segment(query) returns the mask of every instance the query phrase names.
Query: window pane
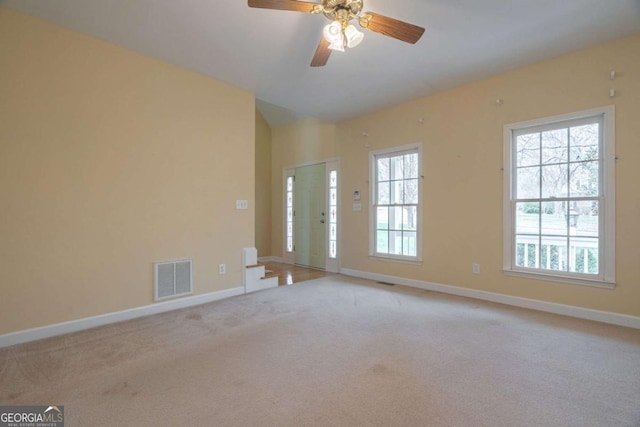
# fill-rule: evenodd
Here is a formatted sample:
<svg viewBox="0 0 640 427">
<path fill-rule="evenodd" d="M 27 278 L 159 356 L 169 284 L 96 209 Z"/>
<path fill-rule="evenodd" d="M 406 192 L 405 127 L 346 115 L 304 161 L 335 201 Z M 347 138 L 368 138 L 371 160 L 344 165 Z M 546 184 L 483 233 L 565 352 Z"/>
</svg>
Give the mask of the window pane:
<svg viewBox="0 0 640 427">
<path fill-rule="evenodd" d="M 417 204 L 419 199 L 418 194 L 418 179 L 412 179 L 404 181 L 404 204 Z"/>
<path fill-rule="evenodd" d="M 592 274 L 598 274 L 598 264 L 597 260 L 598 256 L 598 239 L 594 238 L 588 238 L 572 237 L 570 240 L 570 254 L 571 258 L 570 263 L 570 271 L 579 273 Z"/>
<path fill-rule="evenodd" d="M 561 129 L 544 132 L 541 133 L 542 155 L 542 164 L 547 164 L 566 163 L 568 160 L 568 133 L 566 127 L 565 129 Z"/>
<path fill-rule="evenodd" d="M 292 221 L 293 219 L 293 210 L 290 206 L 288 209 L 287 207 L 287 221 Z"/>
<path fill-rule="evenodd" d="M 378 159 L 377 165 L 378 171 L 377 176 L 378 174 L 378 180 L 381 181 L 388 181 L 390 176 L 389 171 L 389 158 L 380 158 L 382 159 Z"/>
<path fill-rule="evenodd" d="M 387 230 L 389 227 L 389 213 L 388 215 L 389 208 L 385 207 L 378 207 L 377 210 L 376 225 L 376 229 L 381 230 Z"/>
<path fill-rule="evenodd" d="M 539 223 L 540 225 L 540 203 L 516 203 L 516 234 L 539 234 L 540 230 Z"/>
<path fill-rule="evenodd" d="M 540 167 L 529 167 L 525 168 L 517 168 L 517 190 L 516 199 L 522 199 L 539 198 L 540 194 Z"/>
<path fill-rule="evenodd" d="M 538 246 L 537 242 L 535 243 L 530 243 L 526 245 L 526 251 L 525 255 L 526 257 L 525 262 L 525 266 L 532 268 L 538 268 Z"/>
<path fill-rule="evenodd" d="M 599 159 L 599 124 L 597 123 L 591 124 L 582 126 L 578 126 L 570 128 L 570 141 L 571 145 L 570 160 L 573 161 L 587 161 Z"/>
<path fill-rule="evenodd" d="M 288 237 L 287 240 L 287 250 L 288 252 L 292 252 L 293 250 L 293 239 L 292 237 Z"/>
<path fill-rule="evenodd" d="M 588 273 L 591 274 L 599 274 L 599 253 L 598 248 L 589 248 L 588 251 L 588 257 L 586 261 L 588 266 Z"/>
<path fill-rule="evenodd" d="M 403 208 L 403 230 L 417 230 L 417 206 L 407 206 Z"/>
<path fill-rule="evenodd" d="M 389 204 L 390 202 L 390 183 L 388 182 L 380 182 L 378 185 L 378 197 L 377 204 L 384 205 Z"/>
<path fill-rule="evenodd" d="M 391 204 L 402 204 L 403 202 L 403 191 L 404 193 L 403 182 L 405 181 L 392 181 L 391 184 Z"/>
<path fill-rule="evenodd" d="M 540 140 L 539 133 L 534 133 L 532 134 L 518 136 L 516 139 L 516 163 L 518 167 L 536 165 L 540 163 Z"/>
<path fill-rule="evenodd" d="M 292 177 L 288 177 L 287 180 L 287 191 L 292 191 L 293 189 L 293 179 Z"/>
<path fill-rule="evenodd" d="M 521 267 L 524 266 L 524 262 L 525 256 L 524 257 L 525 251 L 525 244 L 523 243 L 517 243 L 516 246 L 516 265 Z"/>
<path fill-rule="evenodd" d="M 567 197 L 568 194 L 567 189 L 568 171 L 567 164 L 561 164 L 559 165 L 544 166 L 541 168 L 542 172 L 542 192 L 541 197 L 545 198 L 560 197 Z"/>
<path fill-rule="evenodd" d="M 391 180 L 397 180 L 404 178 L 403 168 L 404 170 L 404 156 L 397 156 L 390 159 L 391 163 Z"/>
<path fill-rule="evenodd" d="M 389 254 L 402 255 L 402 231 L 389 231 Z"/>
<path fill-rule="evenodd" d="M 386 231 L 379 230 L 377 231 L 376 232 L 376 251 L 377 253 L 388 254 L 389 252 L 388 237 L 388 232 Z"/>
<path fill-rule="evenodd" d="M 411 178 L 418 178 L 418 174 L 419 170 L 418 165 L 418 156 L 417 152 L 412 154 L 404 155 L 404 179 Z"/>
<path fill-rule="evenodd" d="M 580 197 L 599 196 L 599 161 L 593 161 L 591 162 L 576 163 L 570 164 L 571 171 L 570 184 L 571 197 Z"/>
<path fill-rule="evenodd" d="M 416 232 L 403 232 L 403 255 L 410 256 L 416 256 L 417 252 L 417 247 L 416 243 L 417 239 Z"/>
<path fill-rule="evenodd" d="M 523 235 L 516 235 L 516 247 L 519 252 L 516 257 L 518 262 L 517 265 L 523 267 L 535 267 L 537 258 L 537 248 L 539 241 L 539 236 Z"/>
<path fill-rule="evenodd" d="M 568 210 L 568 202 L 547 202 L 542 205 L 541 222 L 541 234 L 545 235 L 562 236 L 567 236 L 568 232 L 567 214 Z"/>
<path fill-rule="evenodd" d="M 549 270 L 563 271 L 567 271 L 567 239 L 560 237 L 542 237 L 542 246 L 547 249 L 540 252 L 544 254 L 540 260 L 541 268 Z"/>
<path fill-rule="evenodd" d="M 330 224 L 330 240 L 336 240 L 337 238 L 337 224 Z"/>
<path fill-rule="evenodd" d="M 332 258 L 336 258 L 337 254 L 337 242 L 335 241 L 330 241 L 330 246 L 329 257 Z"/>
<path fill-rule="evenodd" d="M 389 229 L 396 230 L 402 230 L 402 207 L 390 207 L 389 210 Z"/>
<path fill-rule="evenodd" d="M 573 216 L 570 221 L 572 228 L 572 235 L 588 237 L 598 237 L 599 233 L 599 206 L 598 201 L 595 200 L 591 201 L 584 201 L 574 202 L 570 211 L 570 216 Z"/>
</svg>

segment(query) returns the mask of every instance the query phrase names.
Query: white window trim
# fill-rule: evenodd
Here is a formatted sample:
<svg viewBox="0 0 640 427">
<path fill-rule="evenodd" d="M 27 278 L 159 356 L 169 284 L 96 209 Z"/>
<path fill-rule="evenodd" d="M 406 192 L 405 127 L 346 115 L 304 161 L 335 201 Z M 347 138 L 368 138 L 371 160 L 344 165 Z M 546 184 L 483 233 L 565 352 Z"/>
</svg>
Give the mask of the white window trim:
<svg viewBox="0 0 640 427">
<path fill-rule="evenodd" d="M 578 112 L 504 125 L 504 139 L 503 162 L 504 167 L 503 190 L 503 270 L 506 275 L 542 280 L 607 288 L 611 289 L 615 287 L 615 128 L 615 107 L 612 105 Z M 513 186 L 512 166 L 513 158 L 513 135 L 516 131 L 530 127 L 536 127 L 561 122 L 591 117 L 603 115 L 602 144 L 602 163 L 601 178 L 603 185 L 602 190 L 605 197 L 602 209 L 602 230 L 600 259 L 601 273 L 593 278 L 587 278 L 584 274 L 564 272 L 557 273 L 546 270 L 536 271 L 532 269 L 517 267 L 514 262 L 514 246 L 515 240 L 513 210 L 512 206 Z"/>
<path fill-rule="evenodd" d="M 376 260 L 389 261 L 411 264 L 422 264 L 422 225 L 423 193 L 422 144 L 416 143 L 407 145 L 372 151 L 369 154 L 370 182 L 369 225 L 369 257 Z M 418 175 L 418 192 L 419 196 L 417 210 L 416 257 L 408 256 L 376 253 L 375 248 L 375 237 L 376 227 L 375 220 L 376 198 L 376 184 L 377 180 L 376 171 L 376 165 L 375 161 L 377 156 L 399 153 L 417 150 L 419 166 Z"/>
</svg>

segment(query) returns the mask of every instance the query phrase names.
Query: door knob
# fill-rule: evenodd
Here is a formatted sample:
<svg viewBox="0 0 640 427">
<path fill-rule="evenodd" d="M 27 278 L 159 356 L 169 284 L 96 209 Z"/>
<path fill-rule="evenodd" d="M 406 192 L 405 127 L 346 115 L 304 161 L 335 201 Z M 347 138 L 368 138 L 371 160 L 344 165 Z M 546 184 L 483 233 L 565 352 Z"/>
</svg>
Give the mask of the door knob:
<svg viewBox="0 0 640 427">
<path fill-rule="evenodd" d="M 320 223 L 324 224 L 326 222 L 324 221 L 326 220 L 322 219 L 321 218 Z"/>
</svg>

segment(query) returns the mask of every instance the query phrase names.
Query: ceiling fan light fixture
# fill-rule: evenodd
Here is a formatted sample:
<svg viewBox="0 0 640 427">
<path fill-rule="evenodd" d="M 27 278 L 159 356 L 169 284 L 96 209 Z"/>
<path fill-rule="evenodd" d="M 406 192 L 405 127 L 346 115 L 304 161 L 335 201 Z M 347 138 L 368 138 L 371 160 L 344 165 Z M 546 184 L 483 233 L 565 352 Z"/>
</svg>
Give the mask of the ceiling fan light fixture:
<svg viewBox="0 0 640 427">
<path fill-rule="evenodd" d="M 349 24 L 344 31 L 344 35 L 346 39 L 348 48 L 353 48 L 359 45 L 362 41 L 365 35 L 357 29 L 354 25 Z"/>
<path fill-rule="evenodd" d="M 342 24 L 338 21 L 334 21 L 324 27 L 323 31 L 323 35 L 326 41 L 332 44 L 343 44 L 344 40 L 342 30 Z"/>
<path fill-rule="evenodd" d="M 356 29 L 350 22 L 358 22 L 362 28 L 411 44 L 417 43 L 425 32 L 425 28 L 372 12 L 363 12 L 363 6 L 364 0 L 248 0 L 249 7 L 264 9 L 293 11 L 324 15 L 331 22 L 323 28 L 323 34 L 310 65 L 314 67 L 325 66 L 332 50 L 343 51 L 347 48 L 354 48 L 362 42 L 364 34 Z"/>
</svg>

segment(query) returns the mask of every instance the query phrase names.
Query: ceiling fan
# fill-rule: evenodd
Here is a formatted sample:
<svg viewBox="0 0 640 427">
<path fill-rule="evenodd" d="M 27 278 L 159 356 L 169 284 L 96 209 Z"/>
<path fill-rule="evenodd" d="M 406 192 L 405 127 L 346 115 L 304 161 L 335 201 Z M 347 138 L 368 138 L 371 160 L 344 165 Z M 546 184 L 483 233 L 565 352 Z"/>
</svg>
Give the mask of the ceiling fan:
<svg viewBox="0 0 640 427">
<path fill-rule="evenodd" d="M 361 42 L 364 36 L 350 21 L 356 20 L 361 27 L 406 42 L 414 44 L 420 39 L 424 32 L 424 28 L 371 12 L 362 12 L 364 0 L 324 0 L 320 3 L 294 0 L 248 0 L 248 6 L 255 8 L 285 10 L 318 14 L 323 14 L 332 22 L 324 27 L 323 34 L 311 63 L 312 67 L 325 66 L 332 50 L 342 51 L 346 48 L 353 48 Z"/>
</svg>

